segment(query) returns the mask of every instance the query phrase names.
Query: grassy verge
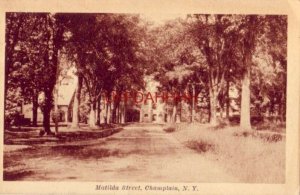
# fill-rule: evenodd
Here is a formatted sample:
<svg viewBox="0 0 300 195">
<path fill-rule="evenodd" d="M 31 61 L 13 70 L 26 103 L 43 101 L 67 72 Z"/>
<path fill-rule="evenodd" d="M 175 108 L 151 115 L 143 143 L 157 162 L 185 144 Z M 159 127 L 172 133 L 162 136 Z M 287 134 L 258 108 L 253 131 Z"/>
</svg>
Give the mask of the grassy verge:
<svg viewBox="0 0 300 195">
<path fill-rule="evenodd" d="M 218 161 L 220 165 L 228 172 L 237 177 L 240 178 L 241 182 L 250 183 L 283 183 L 285 178 L 285 137 L 280 135 L 264 134 L 248 131 L 243 131 L 236 127 L 227 127 L 217 130 L 206 125 L 194 124 L 193 125 L 187 124 L 177 124 L 172 134 L 178 140 L 186 146 L 215 161 Z"/>
<path fill-rule="evenodd" d="M 4 144 L 13 145 L 30 145 L 35 144 L 58 143 L 62 143 L 67 142 L 80 141 L 96 139 L 107 137 L 111 135 L 121 131 L 123 129 L 122 125 L 108 124 L 110 125 L 103 125 L 92 128 L 86 125 L 82 125 L 76 128 L 68 127 L 60 127 L 58 135 L 52 136 L 40 136 L 39 132 L 43 127 L 24 127 L 13 129 L 5 130 L 4 135 Z M 53 128 L 52 131 L 53 133 Z"/>
</svg>

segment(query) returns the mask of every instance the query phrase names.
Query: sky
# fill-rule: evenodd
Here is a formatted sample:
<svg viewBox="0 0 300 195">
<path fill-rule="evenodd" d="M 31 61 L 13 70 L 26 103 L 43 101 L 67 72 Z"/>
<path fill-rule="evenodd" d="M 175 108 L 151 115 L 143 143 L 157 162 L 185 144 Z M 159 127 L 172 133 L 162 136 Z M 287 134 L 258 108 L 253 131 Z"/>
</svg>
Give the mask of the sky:
<svg viewBox="0 0 300 195">
<path fill-rule="evenodd" d="M 154 22 L 154 25 L 161 25 L 165 23 L 166 21 L 178 18 L 178 17 L 182 18 L 186 18 L 185 17 L 186 14 L 182 14 L 168 13 L 144 13 L 140 15 L 142 16 L 141 17 L 153 22 Z"/>
</svg>

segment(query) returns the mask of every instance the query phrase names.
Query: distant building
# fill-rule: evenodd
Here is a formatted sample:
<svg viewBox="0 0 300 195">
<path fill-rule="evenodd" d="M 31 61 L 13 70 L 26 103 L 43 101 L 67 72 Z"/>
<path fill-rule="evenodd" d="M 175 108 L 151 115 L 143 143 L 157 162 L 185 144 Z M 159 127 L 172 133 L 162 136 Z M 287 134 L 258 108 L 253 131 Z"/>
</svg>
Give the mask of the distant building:
<svg viewBox="0 0 300 195">
<path fill-rule="evenodd" d="M 141 105 L 140 112 L 140 122 L 145 122 L 162 123 L 167 122 L 167 115 L 165 107 L 165 104 L 160 100 L 156 102 L 154 99 L 154 103 L 151 99 L 150 101 L 149 99 L 145 101 L 145 95 L 146 97 L 148 93 L 149 94 L 155 99 L 154 95 L 157 90 L 157 88 L 159 85 L 160 84 L 151 77 L 147 77 L 146 79 L 147 87 L 146 85 L 146 90 L 144 94 L 144 101 Z"/>
<path fill-rule="evenodd" d="M 60 117 L 59 121 L 62 122 L 68 122 L 71 117 L 71 109 L 75 91 L 77 83 L 77 77 L 73 74 L 74 69 L 70 68 L 71 69 L 68 69 L 64 76 L 64 79 L 60 74 L 60 81 L 57 87 L 58 87 L 58 94 L 55 94 L 53 98 L 55 99 L 57 95 L 57 102 L 58 108 L 60 111 Z M 30 104 L 23 104 L 21 109 L 22 113 L 24 116 L 24 118 L 30 119 L 31 123 L 32 121 L 32 116 L 33 118 L 32 109 L 32 103 L 28 103 Z M 43 114 L 40 108 L 38 108 L 37 118 L 37 122 L 42 122 L 43 120 Z M 39 102 L 43 101 L 44 97 L 42 93 L 39 96 Z"/>
</svg>

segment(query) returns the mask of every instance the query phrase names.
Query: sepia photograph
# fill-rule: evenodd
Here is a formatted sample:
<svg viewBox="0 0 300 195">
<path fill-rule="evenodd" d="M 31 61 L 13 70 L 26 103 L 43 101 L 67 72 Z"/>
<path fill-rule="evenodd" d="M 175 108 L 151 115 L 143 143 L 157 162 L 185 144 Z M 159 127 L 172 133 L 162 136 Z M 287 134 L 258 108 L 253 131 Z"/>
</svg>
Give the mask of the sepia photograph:
<svg viewBox="0 0 300 195">
<path fill-rule="evenodd" d="M 168 12 L 133 10 L 86 9 L 87 3 L 82 3 L 82 11 L 75 9 L 61 9 L 45 11 L 35 8 L 18 10 L 7 7 L 1 16 L 0 27 L 2 32 L 0 52 L 3 64 L 1 75 L 3 89 L 0 100 L 3 106 L 1 112 L 1 173 L 0 194 L 18 192 L 22 194 L 41 193 L 99 194 L 106 193 L 142 194 L 146 193 L 163 194 L 202 194 L 217 186 L 216 194 L 235 194 L 234 186 L 246 186 L 253 191 L 261 189 L 274 190 L 278 187 L 277 193 L 295 192 L 295 181 L 299 181 L 299 173 L 293 177 L 299 166 L 299 114 L 299 82 L 299 68 L 295 68 L 299 59 L 295 57 L 297 49 L 291 50 L 299 40 L 291 42 L 296 35 L 294 16 L 282 11 L 267 12 L 258 11 L 254 12 L 189 10 Z M 10 188 L 14 183 L 20 185 L 20 190 Z"/>
<path fill-rule="evenodd" d="M 99 181 L 224 182 L 262 183 L 283 183 L 285 179 L 285 128 L 287 64 L 287 17 L 283 15 L 230 15 L 198 14 L 154 16 L 139 14 L 41 13 L 27 13 L 13 12 L 6 14 L 5 77 L 4 180 L 11 181 L 25 180 L 52 181 Z"/>
</svg>

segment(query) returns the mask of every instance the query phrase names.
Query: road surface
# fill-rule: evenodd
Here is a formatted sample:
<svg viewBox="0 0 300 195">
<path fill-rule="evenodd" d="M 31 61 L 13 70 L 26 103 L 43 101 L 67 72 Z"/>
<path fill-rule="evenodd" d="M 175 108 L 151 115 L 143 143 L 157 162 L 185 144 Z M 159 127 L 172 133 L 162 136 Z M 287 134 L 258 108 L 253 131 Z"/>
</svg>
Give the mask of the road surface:
<svg viewBox="0 0 300 195">
<path fill-rule="evenodd" d="M 219 164 L 206 158 L 202 155 L 188 148 L 176 140 L 171 133 L 167 133 L 163 131 L 161 126 L 150 124 L 132 124 L 124 128 L 124 130 L 109 137 L 105 138 L 86 141 L 79 141 L 62 144 L 42 145 L 36 145 L 23 149 L 5 152 L 5 159 L 4 163 L 6 180 L 25 180 L 29 181 L 33 180 L 46 181 L 68 181 L 72 180 L 77 181 L 136 182 L 239 182 L 236 178 L 226 173 Z"/>
</svg>

